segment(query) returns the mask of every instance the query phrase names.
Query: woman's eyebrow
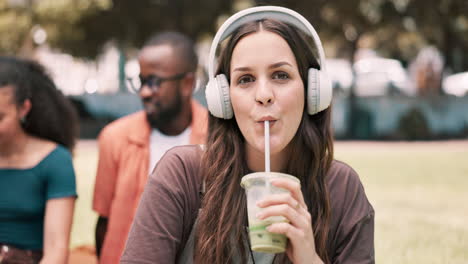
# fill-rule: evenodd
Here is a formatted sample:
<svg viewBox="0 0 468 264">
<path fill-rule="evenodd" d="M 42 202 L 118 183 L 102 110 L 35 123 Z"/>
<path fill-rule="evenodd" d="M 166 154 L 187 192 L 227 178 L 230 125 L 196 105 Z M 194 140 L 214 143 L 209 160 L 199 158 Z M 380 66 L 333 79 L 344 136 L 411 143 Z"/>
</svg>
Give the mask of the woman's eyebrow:
<svg viewBox="0 0 468 264">
<path fill-rule="evenodd" d="M 234 68 L 233 71 L 233 72 L 238 71 L 244 72 L 249 71 L 252 69 L 248 67 L 236 67 L 238 68 Z"/>
<path fill-rule="evenodd" d="M 270 70 L 272 68 L 278 68 L 282 66 L 287 66 L 292 67 L 292 63 L 291 65 L 290 63 L 285 61 L 280 61 L 282 62 L 278 62 L 273 64 L 269 66 Z"/>
<path fill-rule="evenodd" d="M 270 65 L 268 68 L 272 69 L 273 68 L 278 68 L 282 66 L 287 66 L 292 67 L 292 64 L 288 62 L 284 61 L 282 61 Z M 237 67 L 233 69 L 233 72 L 238 71 L 244 72 L 249 71 L 252 69 L 249 67 Z"/>
</svg>

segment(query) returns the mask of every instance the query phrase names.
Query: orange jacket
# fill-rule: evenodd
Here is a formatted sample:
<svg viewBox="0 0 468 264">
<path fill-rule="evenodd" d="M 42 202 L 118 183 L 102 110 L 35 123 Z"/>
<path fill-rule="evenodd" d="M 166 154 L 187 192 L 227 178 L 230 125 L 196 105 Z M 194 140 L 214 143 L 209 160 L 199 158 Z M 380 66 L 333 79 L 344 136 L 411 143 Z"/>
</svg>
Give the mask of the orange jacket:
<svg viewBox="0 0 468 264">
<path fill-rule="evenodd" d="M 124 249 L 128 234 L 143 190 L 149 174 L 149 141 L 151 130 L 144 111 L 140 111 L 117 120 L 106 126 L 99 136 L 99 158 L 94 192 L 93 209 L 101 216 L 109 218 L 106 235 L 101 251 L 100 263 L 107 264 L 118 264 Z M 192 99 L 192 116 L 190 144 L 204 144 L 206 140 L 208 117 L 208 111 Z"/>
</svg>

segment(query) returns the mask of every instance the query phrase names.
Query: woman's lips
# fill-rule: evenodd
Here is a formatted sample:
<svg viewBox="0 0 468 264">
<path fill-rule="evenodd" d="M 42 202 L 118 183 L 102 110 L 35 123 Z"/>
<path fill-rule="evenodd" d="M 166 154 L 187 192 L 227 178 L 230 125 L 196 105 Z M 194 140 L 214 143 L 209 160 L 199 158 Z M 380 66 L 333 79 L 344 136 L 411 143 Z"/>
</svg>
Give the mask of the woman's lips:
<svg viewBox="0 0 468 264">
<path fill-rule="evenodd" d="M 269 124 L 270 130 L 276 122 L 278 120 L 268 120 L 269 122 Z M 264 125 L 264 121 L 258 121 L 256 122 L 257 126 L 261 126 L 263 129 Z"/>
</svg>

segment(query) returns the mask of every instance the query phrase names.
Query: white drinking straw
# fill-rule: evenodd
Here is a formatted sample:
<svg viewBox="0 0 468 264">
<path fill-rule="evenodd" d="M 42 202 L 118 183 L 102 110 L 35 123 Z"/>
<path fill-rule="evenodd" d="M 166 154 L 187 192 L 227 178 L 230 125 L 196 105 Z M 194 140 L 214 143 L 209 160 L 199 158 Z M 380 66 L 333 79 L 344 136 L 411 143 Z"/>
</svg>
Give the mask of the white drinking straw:
<svg viewBox="0 0 468 264">
<path fill-rule="evenodd" d="M 264 127 L 265 149 L 265 172 L 270 172 L 270 150 L 269 127 L 269 121 L 265 121 L 264 123 Z"/>
<path fill-rule="evenodd" d="M 266 172 L 268 176 L 270 176 L 269 171 L 270 173 L 270 140 L 269 125 L 269 121 L 267 120 L 265 121 L 264 122 L 264 131 L 265 159 L 265 172 Z M 271 177 L 266 177 L 265 180 L 266 194 L 271 194 Z"/>
</svg>

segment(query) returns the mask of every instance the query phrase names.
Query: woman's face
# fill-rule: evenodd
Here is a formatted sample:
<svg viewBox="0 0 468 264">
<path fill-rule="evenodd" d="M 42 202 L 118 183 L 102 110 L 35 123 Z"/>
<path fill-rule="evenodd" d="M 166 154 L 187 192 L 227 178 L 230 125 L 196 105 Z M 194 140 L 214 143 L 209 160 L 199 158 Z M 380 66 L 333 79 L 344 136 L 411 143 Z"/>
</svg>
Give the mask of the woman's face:
<svg viewBox="0 0 468 264">
<path fill-rule="evenodd" d="M 272 155 L 283 152 L 293 138 L 299 127 L 304 109 L 304 87 L 293 52 L 285 40 L 277 34 L 266 31 L 262 31 L 245 36 L 240 40 L 233 50 L 230 68 L 230 95 L 236 121 L 247 143 L 247 152 L 264 152 L 264 120 L 270 120 L 270 151 Z"/>
<path fill-rule="evenodd" d="M 21 110 L 15 105 L 14 100 L 14 92 L 12 86 L 6 86 L 4 87 L 0 87 L 0 146 L 11 141 L 20 129 L 22 129 L 19 120 L 20 120 Z"/>
</svg>

